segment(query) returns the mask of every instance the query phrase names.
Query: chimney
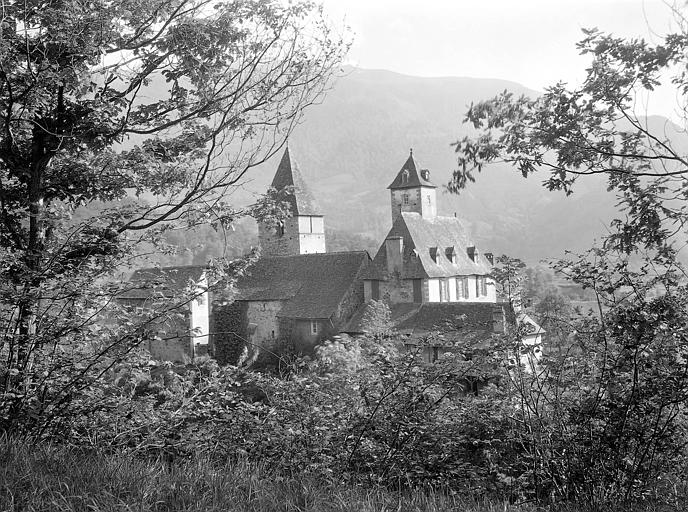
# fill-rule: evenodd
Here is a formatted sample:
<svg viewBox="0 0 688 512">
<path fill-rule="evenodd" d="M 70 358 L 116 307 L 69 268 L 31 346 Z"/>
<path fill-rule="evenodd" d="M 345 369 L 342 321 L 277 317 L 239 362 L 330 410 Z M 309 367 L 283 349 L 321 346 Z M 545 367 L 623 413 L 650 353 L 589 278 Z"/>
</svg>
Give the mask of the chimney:
<svg viewBox="0 0 688 512">
<path fill-rule="evenodd" d="M 466 248 L 467 254 L 471 260 L 471 261 L 475 262 L 476 260 L 477 252 L 475 246 L 470 246 Z"/>
<path fill-rule="evenodd" d="M 494 265 L 494 258 L 493 253 L 489 252 L 485 252 L 487 253 L 484 253 L 485 258 L 489 261 L 490 265 Z"/>
<path fill-rule="evenodd" d="M 393 236 L 385 239 L 385 244 L 388 270 L 390 273 L 396 271 L 401 271 L 403 264 L 403 237 L 397 236 Z"/>
</svg>

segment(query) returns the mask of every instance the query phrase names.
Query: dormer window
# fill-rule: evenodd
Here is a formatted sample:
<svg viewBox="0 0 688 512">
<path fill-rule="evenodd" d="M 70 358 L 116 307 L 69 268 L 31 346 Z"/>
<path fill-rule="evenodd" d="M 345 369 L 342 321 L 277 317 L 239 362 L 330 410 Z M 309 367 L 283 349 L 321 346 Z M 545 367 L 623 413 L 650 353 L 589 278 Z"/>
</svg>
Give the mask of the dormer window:
<svg viewBox="0 0 688 512">
<path fill-rule="evenodd" d="M 471 261 L 476 262 L 477 258 L 477 251 L 475 246 L 471 246 L 466 248 L 467 254 L 471 260 Z"/>
<path fill-rule="evenodd" d="M 402 172 L 401 176 L 402 180 L 401 180 L 403 185 L 404 184 L 408 183 L 409 179 L 409 171 L 406 169 L 405 168 Z"/>
<path fill-rule="evenodd" d="M 431 247 L 429 250 L 431 258 L 432 258 L 433 262 L 437 263 L 438 248 L 436 247 Z"/>
<path fill-rule="evenodd" d="M 450 247 L 446 248 L 445 253 L 447 258 L 451 263 L 456 264 L 457 262 L 456 252 L 454 248 L 455 247 Z"/>
</svg>

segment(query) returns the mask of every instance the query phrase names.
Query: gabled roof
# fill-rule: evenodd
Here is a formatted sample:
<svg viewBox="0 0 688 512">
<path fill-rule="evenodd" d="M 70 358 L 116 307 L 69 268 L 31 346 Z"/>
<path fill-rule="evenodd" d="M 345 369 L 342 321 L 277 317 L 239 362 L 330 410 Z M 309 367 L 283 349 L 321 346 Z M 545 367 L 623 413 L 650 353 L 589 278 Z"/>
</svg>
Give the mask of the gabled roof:
<svg viewBox="0 0 688 512">
<path fill-rule="evenodd" d="M 190 265 L 186 266 L 156 267 L 137 269 L 128 280 L 132 287 L 119 295 L 119 299 L 147 299 L 153 297 L 171 297 L 184 290 L 199 283 L 204 277 L 207 267 L 202 265 Z"/>
<path fill-rule="evenodd" d="M 253 301 L 285 301 L 278 316 L 289 318 L 311 318 L 326 319 L 331 317 L 336 311 L 346 294 L 359 276 L 360 272 L 371 261 L 368 253 L 364 251 L 324 253 L 262 258 L 251 266 L 247 275 L 241 277 L 236 284 L 236 300 Z"/>
<path fill-rule="evenodd" d="M 321 210 L 309 189 L 296 163 L 291 157 L 288 148 L 286 148 L 272 182 L 271 186 L 278 191 L 282 190 L 286 187 L 293 187 L 293 192 L 285 197 L 285 201 L 289 203 L 291 207 L 291 212 L 293 216 L 301 215 L 318 216 L 322 216 Z"/>
<path fill-rule="evenodd" d="M 399 189 L 416 188 L 421 186 L 433 188 L 437 188 L 434 184 L 428 180 L 424 179 L 418 168 L 411 152 L 407 160 L 400 170 L 394 180 L 387 188 L 390 189 Z"/>
<path fill-rule="evenodd" d="M 466 249 L 474 245 L 469 238 L 467 230 L 459 218 L 438 216 L 432 219 L 424 218 L 420 214 L 411 212 L 402 212 L 396 219 L 387 237 L 399 236 L 403 237 L 403 268 L 400 276 L 405 279 L 411 279 L 435 277 L 447 277 L 459 275 L 488 275 L 491 271 L 491 266 L 483 254 L 479 254 L 473 262 L 468 255 Z M 373 259 L 373 263 L 364 274 L 364 279 L 373 279 L 384 280 L 388 278 L 386 249 L 384 242 Z M 446 248 L 454 247 L 456 264 L 447 257 Z M 433 261 L 431 252 L 435 247 L 437 262 Z"/>
<path fill-rule="evenodd" d="M 444 340 L 452 342 L 460 340 L 483 340 L 495 333 L 516 325 L 516 319 L 510 305 L 506 303 L 457 302 L 455 303 L 403 303 L 395 304 L 390 307 L 393 328 L 400 333 L 412 338 L 420 338 L 433 333 L 439 333 Z M 353 334 L 365 332 L 361 322 L 367 305 L 363 304 L 342 331 Z M 505 327 L 502 322 L 508 323 Z"/>
</svg>

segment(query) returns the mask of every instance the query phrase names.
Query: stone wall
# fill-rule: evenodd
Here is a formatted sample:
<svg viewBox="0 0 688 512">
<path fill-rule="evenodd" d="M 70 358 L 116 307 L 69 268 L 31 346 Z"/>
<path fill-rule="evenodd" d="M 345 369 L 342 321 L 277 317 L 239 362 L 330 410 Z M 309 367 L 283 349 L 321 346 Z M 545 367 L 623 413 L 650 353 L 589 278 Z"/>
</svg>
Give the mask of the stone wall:
<svg viewBox="0 0 688 512">
<path fill-rule="evenodd" d="M 277 316 L 282 308 L 282 303 L 278 301 L 252 301 L 247 303 L 247 311 L 248 323 L 256 325 L 255 331 L 251 334 L 251 342 L 259 347 L 269 347 L 273 345 L 280 336 L 279 324 Z"/>
<path fill-rule="evenodd" d="M 284 225 L 283 234 L 279 234 L 276 228 L 268 227 L 263 223 L 258 223 L 259 239 L 263 256 L 295 255 L 300 254 L 300 243 L 297 217 L 291 217 L 284 220 Z"/>
<path fill-rule="evenodd" d="M 391 200 L 392 222 L 396 219 L 400 212 L 412 212 L 421 214 L 425 218 L 434 218 L 437 214 L 436 190 L 428 187 L 417 187 L 419 188 L 401 189 L 395 189 L 390 192 Z M 408 203 L 404 203 L 404 195 L 408 195 Z"/>
<path fill-rule="evenodd" d="M 413 281 L 409 279 L 400 279 L 398 273 L 393 273 L 390 277 L 390 281 L 380 281 L 380 298 L 390 304 L 414 302 L 413 287 Z"/>
</svg>

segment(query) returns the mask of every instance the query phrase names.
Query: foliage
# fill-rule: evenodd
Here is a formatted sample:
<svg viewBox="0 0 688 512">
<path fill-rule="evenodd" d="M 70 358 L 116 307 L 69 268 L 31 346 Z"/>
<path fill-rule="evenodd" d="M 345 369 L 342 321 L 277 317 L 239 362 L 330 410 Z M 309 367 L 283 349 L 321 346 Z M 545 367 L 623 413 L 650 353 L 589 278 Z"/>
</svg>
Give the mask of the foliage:
<svg viewBox="0 0 688 512">
<path fill-rule="evenodd" d="M 455 143 L 460 162 L 449 188 L 458 193 L 487 163 L 509 161 L 525 178 L 542 169 L 549 173 L 544 187 L 571 194 L 579 176 L 604 174 L 610 190 L 616 192 L 623 217 L 611 221 L 611 230 L 601 246 L 554 263 L 554 270 L 592 293 L 598 308 L 586 314 L 575 313 L 567 302 L 551 292 L 534 306 L 559 340 L 536 372 L 510 372 L 511 388 L 520 405 L 512 435 L 522 445 L 530 490 L 535 498 L 551 500 L 585 499 L 591 502 L 645 500 L 652 492 L 662 495 L 684 476 L 687 440 L 688 342 L 687 279 L 676 253 L 685 235 L 688 168 L 686 160 L 667 135 L 651 129 L 649 121 L 634 113 L 636 94 L 653 90 L 668 75 L 685 105 L 686 76 L 686 30 L 667 36 L 663 44 L 652 46 L 641 40 L 623 40 L 589 29 L 578 48 L 593 58 L 582 87 L 572 90 L 559 83 L 536 99 L 515 98 L 509 92 L 471 107 L 465 119 L 478 129 L 478 135 Z"/>
<path fill-rule="evenodd" d="M 372 300 L 367 303 L 361 322 L 361 327 L 365 332 L 374 337 L 384 337 L 392 333 L 391 311 L 387 303 L 382 300 Z"/>
<path fill-rule="evenodd" d="M 513 258 L 506 255 L 501 255 L 494 259 L 495 263 L 490 276 L 496 281 L 498 295 L 504 297 L 513 307 L 518 308 L 521 306 L 525 279 L 524 270 L 526 266 L 524 262 L 517 258 Z"/>
<path fill-rule="evenodd" d="M 285 214 L 283 201 L 273 192 L 247 208 L 229 204 L 231 193 L 251 169 L 277 153 L 306 107 L 320 100 L 348 45 L 328 26 L 319 8 L 308 2 L 171 0 L 96 2 L 14 3 L 3 6 L 0 53 L 0 291 L 0 429 L 43 432 L 69 414 L 82 414 L 74 401 L 87 388 L 99 389 L 98 380 L 134 352 L 143 341 L 155 334 L 154 326 L 180 318 L 195 296 L 192 286 L 175 298 L 152 297 L 143 315 L 134 315 L 116 299 L 126 288 L 126 270 L 144 265 L 147 251 L 157 258 L 168 230 L 204 225 L 225 231 L 244 215 L 266 218 Z M 246 263 L 219 261 L 209 270 L 210 282 L 228 286 Z M 95 404 L 80 403 L 86 414 Z"/>
</svg>

